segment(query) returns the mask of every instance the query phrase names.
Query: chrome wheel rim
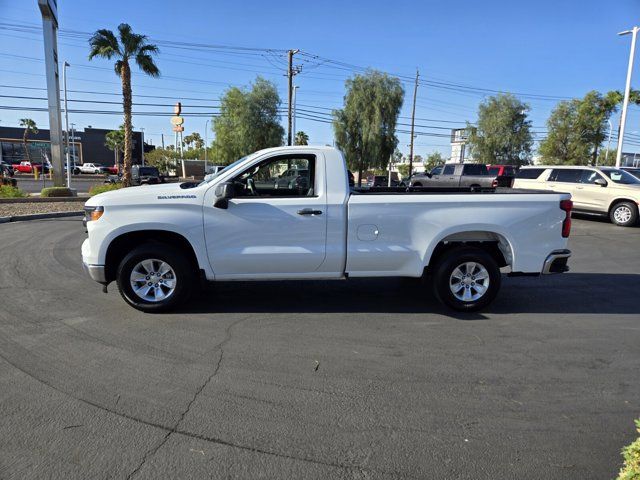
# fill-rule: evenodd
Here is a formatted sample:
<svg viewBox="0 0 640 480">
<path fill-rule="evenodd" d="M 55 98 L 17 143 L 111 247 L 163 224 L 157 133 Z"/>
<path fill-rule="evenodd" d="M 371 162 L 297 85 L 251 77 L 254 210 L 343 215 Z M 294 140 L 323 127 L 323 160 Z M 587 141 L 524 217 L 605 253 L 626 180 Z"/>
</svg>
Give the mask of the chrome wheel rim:
<svg viewBox="0 0 640 480">
<path fill-rule="evenodd" d="M 617 207 L 614 212 L 614 218 L 617 223 L 626 223 L 631 220 L 632 214 L 630 207 L 624 206 Z"/>
<path fill-rule="evenodd" d="M 482 264 L 475 262 L 464 262 L 456 267 L 451 273 L 449 283 L 450 290 L 456 299 L 466 302 L 476 301 L 486 294 L 490 283 L 490 279 L 488 271 Z"/>
<path fill-rule="evenodd" d="M 145 301 L 153 303 L 165 300 L 174 293 L 177 281 L 175 273 L 171 266 L 167 263 L 158 259 L 145 259 L 134 266 L 130 275 L 130 284 L 133 291 L 136 296 Z"/>
</svg>

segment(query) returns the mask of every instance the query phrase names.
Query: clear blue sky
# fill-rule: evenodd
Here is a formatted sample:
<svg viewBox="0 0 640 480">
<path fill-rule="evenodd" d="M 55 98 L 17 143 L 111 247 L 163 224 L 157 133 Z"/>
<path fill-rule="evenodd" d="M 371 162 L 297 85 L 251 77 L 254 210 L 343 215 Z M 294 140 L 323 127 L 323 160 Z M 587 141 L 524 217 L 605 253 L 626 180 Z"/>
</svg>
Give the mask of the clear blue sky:
<svg viewBox="0 0 640 480">
<path fill-rule="evenodd" d="M 487 91 L 451 89 L 450 83 L 483 89 L 518 92 L 530 106 L 536 133 L 543 137 L 546 118 L 559 97 L 580 97 L 590 90 L 623 89 L 631 37 L 618 37 L 615 33 L 640 23 L 640 1 L 547 1 L 527 2 L 460 0 L 456 2 L 415 1 L 322 1 L 318 2 L 248 1 L 98 1 L 58 0 L 61 34 L 59 41 L 60 59 L 70 62 L 68 89 L 100 92 L 106 95 L 72 93 L 69 98 L 118 102 L 119 80 L 106 60 L 87 61 L 86 37 L 69 31 L 91 32 L 99 28 L 115 29 L 120 22 L 130 23 L 136 32 L 147 34 L 155 40 L 278 49 L 298 48 L 308 53 L 358 66 L 375 68 L 411 78 L 418 67 L 423 80 L 442 83 L 419 86 L 417 106 L 418 130 L 432 135 L 418 136 L 416 152 L 423 155 L 438 149 L 446 155 L 450 152 L 446 129 L 476 119 L 477 106 Z M 134 75 L 134 94 L 161 96 L 170 98 L 135 98 L 138 103 L 171 104 L 180 99 L 186 106 L 186 133 L 197 131 L 204 135 L 205 116 L 189 117 L 192 112 L 214 111 L 215 102 L 228 85 L 247 85 L 258 73 L 276 83 L 286 106 L 285 56 L 278 52 L 271 54 L 223 49 L 180 49 L 173 46 L 164 46 L 157 60 L 163 76 L 157 80 Z M 0 0 L 0 21 L 24 28 L 0 26 L 0 85 L 45 88 L 42 38 L 35 28 L 41 25 L 36 0 Z M 304 57 L 296 58 L 303 69 L 297 78 L 299 109 L 307 109 L 307 118 L 298 118 L 297 129 L 307 131 L 312 143 L 332 143 L 331 125 L 317 121 L 342 104 L 344 81 L 354 70 Z M 134 126 L 146 128 L 146 138 L 159 145 L 161 132 L 169 143 L 172 137 L 168 116 L 136 116 Z M 70 119 L 79 127 L 118 128 L 120 116 L 77 113 Z M 0 125 L 16 126 L 19 118 L 29 116 L 44 128 L 48 123 L 46 113 L 0 110 Z M 1 106 L 46 107 L 45 101 L 2 97 Z M 43 97 L 46 91 L 0 87 L 0 95 Z M 115 104 L 72 103 L 69 108 L 92 110 L 119 110 Z M 640 136 L 640 109 L 633 107 L 627 130 Z M 409 116 L 413 84 L 408 79 L 402 116 Z M 137 106 L 134 111 L 171 113 L 170 106 Z M 408 151 L 409 134 L 399 134 L 401 151 Z M 640 146 L 626 144 L 625 151 L 640 151 Z M 639 87 L 636 74 L 632 85 Z"/>
</svg>

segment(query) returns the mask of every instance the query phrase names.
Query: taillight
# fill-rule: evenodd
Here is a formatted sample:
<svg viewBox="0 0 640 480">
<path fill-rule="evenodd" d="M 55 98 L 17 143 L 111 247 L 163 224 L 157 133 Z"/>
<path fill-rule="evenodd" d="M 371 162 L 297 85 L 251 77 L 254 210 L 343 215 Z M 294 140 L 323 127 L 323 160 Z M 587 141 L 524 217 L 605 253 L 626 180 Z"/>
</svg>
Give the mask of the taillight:
<svg viewBox="0 0 640 480">
<path fill-rule="evenodd" d="M 498 180 L 496 177 L 492 182 L 492 188 L 496 188 L 498 185 Z"/>
<path fill-rule="evenodd" d="M 570 234 L 571 226 L 571 211 L 573 207 L 573 202 L 570 200 L 560 200 L 560 209 L 565 212 L 565 218 L 562 225 L 562 238 L 568 238 Z"/>
</svg>

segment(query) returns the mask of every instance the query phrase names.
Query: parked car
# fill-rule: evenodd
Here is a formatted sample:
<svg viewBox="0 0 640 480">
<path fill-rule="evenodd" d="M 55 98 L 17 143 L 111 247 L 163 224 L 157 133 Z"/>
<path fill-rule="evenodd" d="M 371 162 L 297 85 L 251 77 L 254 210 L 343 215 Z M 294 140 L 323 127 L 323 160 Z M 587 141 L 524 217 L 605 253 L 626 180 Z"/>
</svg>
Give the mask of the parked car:
<svg viewBox="0 0 640 480">
<path fill-rule="evenodd" d="M 308 169 L 298 168 L 297 167 L 288 169 L 275 179 L 275 188 L 308 188 L 310 173 Z"/>
<path fill-rule="evenodd" d="M 131 182 L 132 186 L 163 183 L 165 180 L 157 168 L 158 167 L 134 165 L 131 168 Z M 105 178 L 104 183 L 112 184 L 120 182 L 122 179 L 122 171 L 116 175 L 109 175 Z"/>
<path fill-rule="evenodd" d="M 486 165 L 485 164 L 445 164 L 440 173 L 432 174 L 431 172 L 418 174 L 414 175 L 411 181 L 411 186 L 416 187 L 434 186 L 441 187 L 460 187 L 487 188 L 496 187 L 498 182 L 495 175 L 490 175 Z"/>
<path fill-rule="evenodd" d="M 226 166 L 218 165 L 209 165 L 205 171 L 205 175 L 213 174 L 217 174 L 223 170 Z"/>
<path fill-rule="evenodd" d="M 50 169 L 49 165 L 40 163 L 32 163 L 28 161 L 23 161 L 18 164 L 13 165 L 14 172 L 25 173 L 34 173 L 34 169 L 36 169 L 40 172 L 44 171 L 44 173 L 49 173 Z"/>
<path fill-rule="evenodd" d="M 513 274 L 561 273 L 567 270 L 567 242 L 571 225 L 571 203 L 569 193 L 540 192 L 523 195 L 509 189 L 480 193 L 472 189 L 448 188 L 388 192 L 365 188 L 349 188 L 346 163 L 340 151 L 330 147 L 295 146 L 265 149 L 238 160 L 209 181 L 177 183 L 103 193 L 90 198 L 85 205 L 87 238 L 82 245 L 82 261 L 91 279 L 106 285 L 115 280 L 125 301 L 134 308 L 150 312 L 165 310 L 184 302 L 198 281 L 338 279 L 357 277 L 422 277 L 426 272 L 438 299 L 455 310 L 477 310 L 489 304 L 497 295 L 501 281 L 500 267 L 509 267 Z M 278 188 L 259 181 L 286 167 L 293 159 L 306 166 L 310 182 L 306 188 Z"/>
<path fill-rule="evenodd" d="M 400 182 L 392 177 L 391 179 L 391 183 L 389 186 L 389 177 L 386 175 L 368 175 L 366 179 L 366 186 L 370 188 L 375 187 L 399 186 Z"/>
<path fill-rule="evenodd" d="M 627 171 L 611 167 L 565 166 L 535 166 L 531 167 L 522 167 L 516 176 L 514 187 L 537 190 L 545 190 L 571 193 L 575 211 L 609 216 L 610 220 L 617 225 L 624 226 L 632 226 L 638 222 L 638 203 L 640 203 L 640 180 Z"/>
<path fill-rule="evenodd" d="M 512 165 L 487 165 L 488 171 L 491 176 L 496 176 L 497 180 L 497 185 L 500 187 L 512 187 L 517 171 L 517 167 Z"/>
<path fill-rule="evenodd" d="M 87 174 L 95 174 L 108 173 L 107 168 L 100 164 L 96 163 L 85 163 L 79 166 L 80 173 Z"/>
<path fill-rule="evenodd" d="M 640 168 L 634 167 L 622 167 L 621 169 L 640 179 Z"/>
</svg>

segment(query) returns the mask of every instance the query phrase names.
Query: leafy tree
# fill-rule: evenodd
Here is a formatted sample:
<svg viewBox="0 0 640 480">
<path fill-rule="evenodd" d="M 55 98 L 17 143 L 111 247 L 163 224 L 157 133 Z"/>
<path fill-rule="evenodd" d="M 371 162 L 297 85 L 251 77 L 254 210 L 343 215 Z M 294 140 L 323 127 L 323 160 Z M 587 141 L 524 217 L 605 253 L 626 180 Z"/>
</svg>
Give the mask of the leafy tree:
<svg viewBox="0 0 640 480">
<path fill-rule="evenodd" d="M 607 149 L 608 148 L 603 148 L 598 151 L 597 166 L 614 166 L 616 160 L 617 148 Z"/>
<path fill-rule="evenodd" d="M 294 145 L 308 145 L 309 137 L 304 131 L 298 131 L 295 136 L 294 143 Z"/>
<path fill-rule="evenodd" d="M 425 168 L 425 171 L 429 172 L 430 171 L 437 166 L 444 164 L 445 160 L 443 156 L 438 150 L 429 154 L 425 159 L 423 163 Z"/>
<path fill-rule="evenodd" d="M 163 149 L 161 148 L 157 148 L 145 154 L 145 160 L 147 164 L 157 167 L 162 172 L 168 173 L 175 165 L 176 161 L 180 156 L 176 151 L 173 145 L 169 145 L 170 148 Z"/>
<path fill-rule="evenodd" d="M 31 162 L 31 156 L 30 151 L 28 147 L 28 138 L 30 134 L 37 134 L 39 131 L 35 121 L 29 118 L 25 118 L 20 120 L 20 126 L 24 127 L 23 140 L 23 145 L 25 156 L 27 161 Z"/>
<path fill-rule="evenodd" d="M 220 116 L 214 118 L 212 123 L 215 134 L 212 151 L 213 160 L 218 164 L 225 165 L 241 157 L 261 149 L 282 145 L 283 141 L 284 130 L 280 124 L 278 110 L 281 103 L 276 87 L 273 83 L 258 76 L 251 86 L 250 90 L 233 87 L 227 90 L 221 99 Z"/>
<path fill-rule="evenodd" d="M 344 98 L 344 108 L 333 112 L 333 124 L 337 146 L 343 150 L 350 169 L 358 171 L 358 184 L 361 185 L 363 171 L 376 168 L 386 168 L 391 154 L 395 151 L 398 141 L 395 132 L 396 124 L 404 96 L 404 91 L 399 80 L 377 71 L 369 71 L 363 75 L 356 75 L 345 83 L 347 92 Z"/>
<path fill-rule="evenodd" d="M 146 36 L 134 33 L 129 25 L 123 23 L 118 26 L 118 38 L 111 30 L 105 29 L 97 30 L 89 40 L 90 48 L 89 61 L 95 57 L 101 57 L 109 60 L 115 58 L 114 70 L 117 76 L 121 78 L 123 98 L 124 122 L 124 163 L 122 183 L 125 187 L 130 186 L 131 182 L 132 148 L 133 144 L 132 135 L 132 95 L 130 62 L 135 62 L 142 72 L 152 77 L 157 77 L 161 74 L 152 57 L 159 52 L 156 45 L 148 43 Z"/>
<path fill-rule="evenodd" d="M 115 130 L 108 132 L 105 136 L 105 146 L 110 150 L 114 151 L 114 165 L 120 165 L 120 158 L 119 154 L 124 151 L 125 138 L 124 125 L 121 125 L 119 130 Z"/>
<path fill-rule="evenodd" d="M 470 133 L 468 142 L 473 156 L 478 162 L 495 164 L 520 164 L 527 163 L 530 159 L 533 142 L 531 131 L 531 123 L 527 118 L 530 107 L 510 94 L 498 94 L 483 101 L 479 106 L 477 127 L 468 126 Z"/>
<path fill-rule="evenodd" d="M 405 178 L 408 176 L 409 172 L 409 164 L 407 163 L 405 164 L 399 164 L 397 167 L 399 173 L 401 177 L 401 178 Z"/>
</svg>

